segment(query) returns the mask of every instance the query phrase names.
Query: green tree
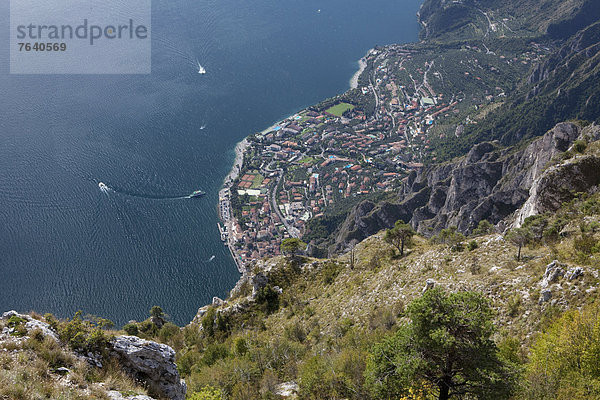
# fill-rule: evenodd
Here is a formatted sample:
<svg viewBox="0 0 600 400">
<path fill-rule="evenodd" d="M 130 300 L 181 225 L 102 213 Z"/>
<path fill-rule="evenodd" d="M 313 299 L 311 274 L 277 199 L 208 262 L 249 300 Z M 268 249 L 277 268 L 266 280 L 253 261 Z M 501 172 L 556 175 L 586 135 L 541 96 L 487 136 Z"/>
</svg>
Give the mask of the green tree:
<svg viewBox="0 0 600 400">
<path fill-rule="evenodd" d="M 137 325 L 134 323 L 129 323 L 123 326 L 123 330 L 129 335 L 137 336 L 139 334 L 139 330 Z"/>
<path fill-rule="evenodd" d="M 521 398 L 529 399 L 556 399 L 560 400 L 591 399 L 600 399 L 600 320 L 598 316 L 600 309 L 597 305 L 591 305 L 581 311 L 567 311 L 541 334 L 537 338 L 531 349 L 529 361 L 526 367 L 526 378 Z"/>
<path fill-rule="evenodd" d="M 335 393 L 334 377 L 332 375 L 332 367 L 329 360 L 319 354 L 310 358 L 303 363 L 299 371 L 300 381 L 300 391 L 302 398 L 314 400 L 332 398 L 333 396 L 337 397 L 337 393 Z"/>
<path fill-rule="evenodd" d="M 150 314 L 152 323 L 158 327 L 156 328 L 161 328 L 165 322 L 165 314 L 160 306 L 153 306 L 150 310 Z"/>
<path fill-rule="evenodd" d="M 516 228 L 511 230 L 506 234 L 505 238 L 518 247 L 517 261 L 520 261 L 522 247 L 528 244 L 532 239 L 532 232 L 527 228 L 523 227 L 521 228 Z"/>
<path fill-rule="evenodd" d="M 296 238 L 288 238 L 283 240 L 280 247 L 282 252 L 287 255 L 295 256 L 298 251 L 302 248 L 306 247 L 306 243 L 302 242 L 300 239 Z"/>
<path fill-rule="evenodd" d="M 404 250 L 405 246 L 409 245 L 412 237 L 415 233 L 411 225 L 405 223 L 401 220 L 397 220 L 393 228 L 387 230 L 385 235 L 384 240 L 389 243 L 396 247 L 400 253 L 400 257 L 404 255 Z"/>
<path fill-rule="evenodd" d="M 531 234 L 533 240 L 538 241 L 542 241 L 544 232 L 549 223 L 548 218 L 542 215 L 535 215 L 526 218 L 523 223 L 523 227 L 530 230 Z"/>
<path fill-rule="evenodd" d="M 424 293 L 422 297 L 414 300 L 408 307 L 407 314 L 412 322 L 403 324 L 396 333 L 373 347 L 367 364 L 366 379 L 369 387 L 377 398 L 388 399 L 408 396 L 424 386 L 430 385 L 440 400 L 445 400 L 455 397 L 473 396 L 474 398 L 497 399 L 509 398 L 512 388 L 512 380 L 508 368 L 498 356 L 498 349 L 490 337 L 494 332 L 491 309 L 486 299 L 480 294 L 472 292 L 447 293 L 438 287 Z"/>
<path fill-rule="evenodd" d="M 482 235 L 486 235 L 492 232 L 494 228 L 494 225 L 489 222 L 490 221 L 484 219 L 484 220 L 479 221 L 477 228 L 473 230 L 472 234 L 476 236 Z"/>
<path fill-rule="evenodd" d="M 198 392 L 193 393 L 189 396 L 189 400 L 225 400 L 221 390 L 210 386 L 206 386 Z"/>
<path fill-rule="evenodd" d="M 442 229 L 436 238 L 436 241 L 448 245 L 454 250 L 462 251 L 463 247 L 462 243 L 465 239 L 464 235 L 457 231 L 457 226 L 451 226 L 445 229 Z"/>
</svg>

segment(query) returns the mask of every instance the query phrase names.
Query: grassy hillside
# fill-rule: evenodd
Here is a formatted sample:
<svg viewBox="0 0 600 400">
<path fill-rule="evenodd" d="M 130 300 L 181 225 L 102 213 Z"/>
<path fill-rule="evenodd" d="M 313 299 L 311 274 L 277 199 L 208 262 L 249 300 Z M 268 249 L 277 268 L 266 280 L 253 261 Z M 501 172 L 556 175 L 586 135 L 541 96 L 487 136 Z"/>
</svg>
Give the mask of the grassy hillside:
<svg viewBox="0 0 600 400">
<path fill-rule="evenodd" d="M 27 319 L 16 316 L 0 320 L 0 399 L 13 400 L 44 399 L 62 399 L 66 400 L 85 399 L 115 399 L 108 394 L 125 397 L 146 394 L 146 390 L 124 372 L 116 359 L 108 357 L 108 341 L 115 331 L 101 329 L 109 320 L 96 319 L 100 324 L 82 320 L 79 315 L 69 321 L 58 321 L 50 315 L 42 316 L 32 312 L 28 317 L 34 322 L 39 321 L 50 326 L 49 328 L 26 328 Z M 82 355 L 93 353 L 93 358 L 104 361 L 92 366 Z"/>
<path fill-rule="evenodd" d="M 354 252 L 332 260 L 282 257 L 256 263 L 253 276 L 264 274 L 269 281 L 252 296 L 251 280 L 241 286 L 225 304 L 205 308 L 199 317 L 181 333 L 178 356 L 178 364 L 192 392 L 214 387 L 223 399 L 282 398 L 283 384 L 295 388 L 300 398 L 312 399 L 339 398 L 367 399 L 377 398 L 365 381 L 365 369 L 374 344 L 393 334 L 407 322 L 407 305 L 421 296 L 426 286 L 440 287 L 449 292 L 475 291 L 483 294 L 494 310 L 495 342 L 501 351 L 509 352 L 521 377 L 538 367 L 528 355 L 532 348 L 539 346 L 538 333 L 546 329 L 565 311 L 587 307 L 598 308 L 597 293 L 599 283 L 600 195 L 582 195 L 563 207 L 557 214 L 541 217 L 544 228 L 539 232 L 539 221 L 530 223 L 534 238 L 523 250 L 521 259 L 517 260 L 517 247 L 501 235 L 494 233 L 467 238 L 447 232 L 431 241 L 417 236 L 404 258 L 385 240 L 382 232 L 357 245 Z M 544 274 L 555 259 L 564 274 L 554 280 Z M 528 385 L 512 393 L 512 398 L 537 398 Z M 570 279 L 577 266 L 583 269 L 583 275 Z M 432 388 L 424 398 L 436 394 Z"/>
</svg>

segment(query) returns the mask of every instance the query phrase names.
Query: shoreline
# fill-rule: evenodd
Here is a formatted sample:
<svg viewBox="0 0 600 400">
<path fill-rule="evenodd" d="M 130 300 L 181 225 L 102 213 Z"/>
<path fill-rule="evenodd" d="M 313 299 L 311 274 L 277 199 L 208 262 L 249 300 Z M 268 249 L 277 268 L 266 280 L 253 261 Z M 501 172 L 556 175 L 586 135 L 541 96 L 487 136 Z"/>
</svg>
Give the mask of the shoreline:
<svg viewBox="0 0 600 400">
<path fill-rule="evenodd" d="M 224 180 L 223 184 L 223 188 L 229 188 L 232 183 L 238 178 L 240 172 L 243 165 L 244 158 L 246 151 L 250 144 L 247 136 L 243 140 L 236 144 L 235 150 L 235 157 L 234 162 L 230 171 Z"/>
<path fill-rule="evenodd" d="M 233 188 L 233 183 L 239 177 L 247 150 L 251 143 L 248 135 L 243 140 L 236 144 L 235 149 L 235 159 L 230 171 L 224 179 L 220 193 L 225 192 L 230 192 Z M 370 55 L 371 49 L 366 55 L 358 60 L 359 68 L 352 77 L 349 82 L 349 90 L 358 89 L 358 79 L 366 69 L 367 65 L 366 56 Z M 245 268 L 238 262 L 236 250 L 231 241 L 231 236 L 228 236 L 225 242 L 230 251 L 233 260 L 238 270 L 243 277 Z M 273 130 L 285 121 L 293 117 L 306 108 L 305 108 L 287 117 L 274 123 L 259 133 L 265 134 Z M 224 225 L 229 235 L 231 234 L 233 227 L 232 221 L 229 219 L 225 220 L 219 211 L 219 219 Z M 219 204 L 221 208 L 222 199 L 220 195 Z M 225 201 L 230 208 L 229 198 Z"/>
<path fill-rule="evenodd" d="M 365 70 L 367 66 L 367 63 L 364 57 L 358 61 L 359 67 L 359 69 L 353 76 L 350 80 L 350 89 L 357 89 L 358 87 L 358 81 L 360 77 Z"/>
</svg>

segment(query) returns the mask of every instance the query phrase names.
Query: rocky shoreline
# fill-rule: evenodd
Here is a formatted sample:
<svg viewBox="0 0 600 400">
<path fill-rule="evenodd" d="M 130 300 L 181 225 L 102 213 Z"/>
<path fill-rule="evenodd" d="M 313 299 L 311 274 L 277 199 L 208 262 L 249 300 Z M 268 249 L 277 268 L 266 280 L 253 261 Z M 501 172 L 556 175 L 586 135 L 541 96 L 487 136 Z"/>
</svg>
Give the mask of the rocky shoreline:
<svg viewBox="0 0 600 400">
<path fill-rule="evenodd" d="M 235 150 L 235 156 L 234 163 L 231 170 L 225 178 L 223 185 L 224 188 L 230 188 L 231 184 L 238 178 L 240 172 L 243 165 L 244 156 L 247 148 L 250 144 L 247 137 L 240 142 L 236 145 Z"/>
<path fill-rule="evenodd" d="M 358 82 L 359 78 L 365 70 L 367 66 L 366 58 L 362 57 L 358 62 L 359 66 L 359 70 L 354 74 L 350 81 L 350 88 L 353 89 L 357 89 L 358 87 Z"/>
</svg>

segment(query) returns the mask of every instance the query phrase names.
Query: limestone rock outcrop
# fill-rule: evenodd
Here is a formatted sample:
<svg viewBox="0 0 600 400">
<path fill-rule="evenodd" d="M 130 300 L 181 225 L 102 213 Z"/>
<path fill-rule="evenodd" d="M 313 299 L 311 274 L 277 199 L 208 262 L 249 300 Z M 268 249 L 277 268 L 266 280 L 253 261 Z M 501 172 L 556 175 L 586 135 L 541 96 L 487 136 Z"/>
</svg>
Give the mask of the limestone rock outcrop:
<svg viewBox="0 0 600 400">
<path fill-rule="evenodd" d="M 142 339 L 135 336 L 118 336 L 112 342 L 114 355 L 118 357 L 125 370 L 135 378 L 147 384 L 150 394 L 174 400 L 184 400 L 187 390 L 185 382 L 181 379 L 176 367 L 175 360 L 175 351 L 170 347 L 166 345 Z"/>
<path fill-rule="evenodd" d="M 109 391 L 108 390 L 107 395 L 110 400 L 154 400 L 153 398 L 145 395 L 135 395 L 125 396 L 121 393 L 117 391 Z"/>
<path fill-rule="evenodd" d="M 563 265 L 556 260 L 547 265 L 544 276 L 540 285 L 544 288 L 548 287 L 551 284 L 557 281 L 557 280 L 565 275 L 565 270 Z"/>
<path fill-rule="evenodd" d="M 329 248 L 330 254 L 343 252 L 352 240 L 361 240 L 383 229 L 390 228 L 398 218 L 408 222 L 420 233 L 429 236 L 448 226 L 455 225 L 460 233 L 470 233 L 483 218 L 495 224 L 506 221 L 502 229 L 513 223 L 518 227 L 526 217 L 542 212 L 554 211 L 565 201 L 569 200 L 574 192 L 587 190 L 600 183 L 600 158 L 593 156 L 577 156 L 561 163 L 556 157 L 566 151 L 579 138 L 595 140 L 600 136 L 600 127 L 593 125 L 585 128 L 573 123 L 560 123 L 544 135 L 523 148 L 502 148 L 496 142 L 487 142 L 475 145 L 467 155 L 458 160 L 411 173 L 401 187 L 397 202 L 383 202 L 378 204 L 368 201 L 358 204 L 349 214 L 337 233 L 334 244 Z"/>
<path fill-rule="evenodd" d="M 56 341 L 59 341 L 58 335 L 56 333 L 47 323 L 35 319 L 28 315 L 24 314 L 20 314 L 13 310 L 11 311 L 5 312 L 1 315 L 3 320 L 8 320 L 13 316 L 21 319 L 27 321 L 24 326 L 28 334 L 32 331 L 38 329 L 42 332 L 44 336 L 50 337 Z M 11 328 L 7 327 L 3 333 L 11 333 Z"/>
</svg>

